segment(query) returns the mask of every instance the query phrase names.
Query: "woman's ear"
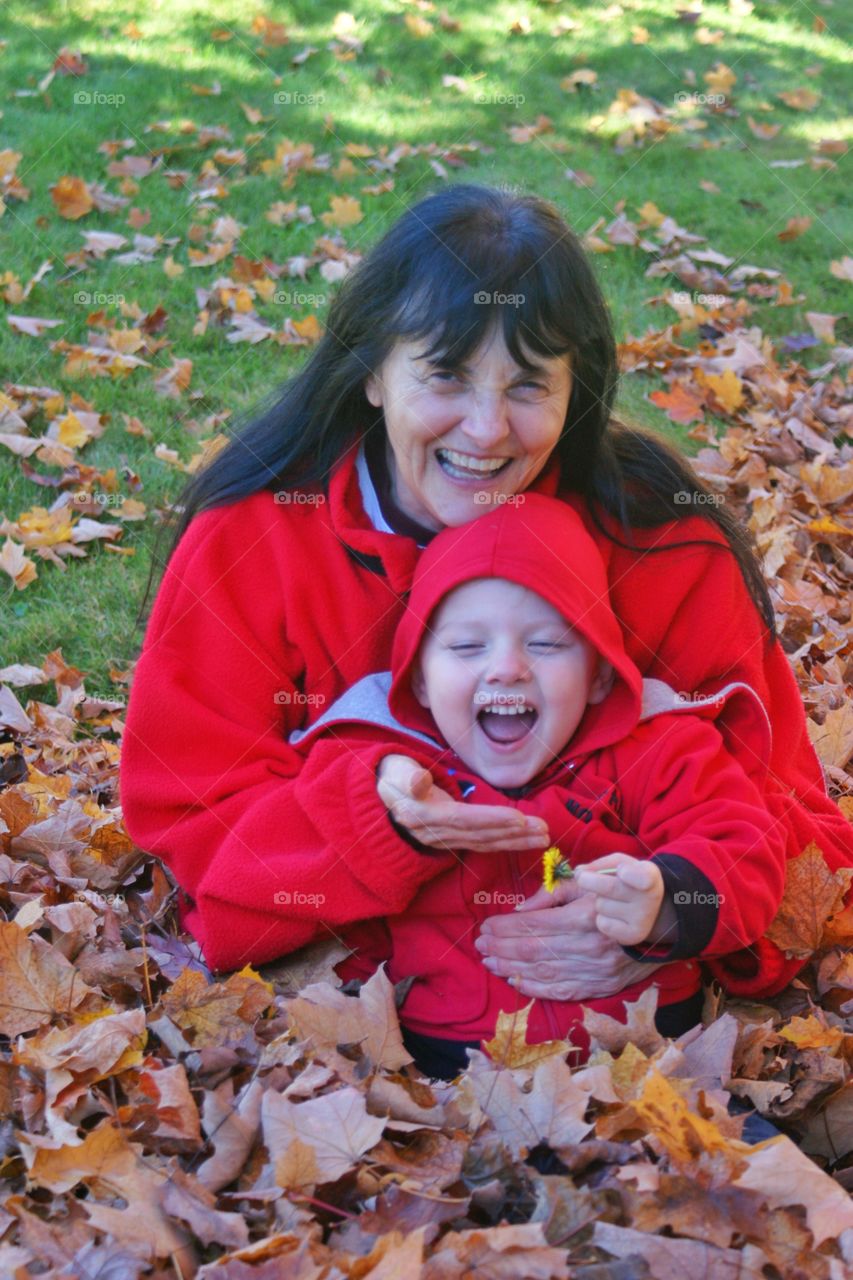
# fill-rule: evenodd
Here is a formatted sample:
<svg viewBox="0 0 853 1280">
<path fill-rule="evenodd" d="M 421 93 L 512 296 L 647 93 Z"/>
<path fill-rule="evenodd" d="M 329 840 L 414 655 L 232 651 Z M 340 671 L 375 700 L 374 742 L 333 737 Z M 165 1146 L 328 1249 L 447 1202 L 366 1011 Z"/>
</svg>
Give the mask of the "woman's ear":
<svg viewBox="0 0 853 1280">
<path fill-rule="evenodd" d="M 369 374 L 364 383 L 365 394 L 370 404 L 377 408 L 381 407 L 382 401 L 381 393 L 378 380 L 374 374 Z"/>
<path fill-rule="evenodd" d="M 589 704 L 597 704 L 603 701 L 612 689 L 615 677 L 613 665 L 599 657 L 596 671 L 591 684 L 587 700 Z"/>
</svg>

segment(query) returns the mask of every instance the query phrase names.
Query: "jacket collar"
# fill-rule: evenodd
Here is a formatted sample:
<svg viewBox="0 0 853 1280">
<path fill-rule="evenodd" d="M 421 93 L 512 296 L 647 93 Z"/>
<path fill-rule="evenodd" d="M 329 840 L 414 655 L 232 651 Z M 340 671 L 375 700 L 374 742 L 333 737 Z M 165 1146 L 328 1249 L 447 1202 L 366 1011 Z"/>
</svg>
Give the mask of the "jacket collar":
<svg viewBox="0 0 853 1280">
<path fill-rule="evenodd" d="M 357 466 L 358 455 L 361 442 L 357 441 L 344 454 L 330 476 L 328 488 L 329 521 L 333 532 L 356 561 L 386 579 L 393 590 L 403 596 L 409 591 L 413 573 L 422 549 L 414 538 L 397 533 L 379 530 L 374 527 L 364 508 Z M 554 452 L 548 463 L 527 491 L 552 496 L 557 494 L 560 482 L 559 457 Z"/>
</svg>

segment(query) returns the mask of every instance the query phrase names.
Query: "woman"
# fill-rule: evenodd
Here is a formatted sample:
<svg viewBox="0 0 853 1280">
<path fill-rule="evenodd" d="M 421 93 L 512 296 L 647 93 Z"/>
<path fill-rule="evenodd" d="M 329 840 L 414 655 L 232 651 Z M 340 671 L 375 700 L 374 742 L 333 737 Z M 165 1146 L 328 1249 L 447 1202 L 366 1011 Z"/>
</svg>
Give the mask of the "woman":
<svg viewBox="0 0 853 1280">
<path fill-rule="evenodd" d="M 337 936 L 356 952 L 337 968 L 342 977 L 367 977 L 384 953 L 382 916 L 403 910 L 433 869 L 425 851 L 416 877 L 400 875 L 394 894 L 380 893 L 370 859 L 381 857 L 381 828 L 391 820 L 421 846 L 494 850 L 543 847 L 547 834 L 514 811 L 456 804 L 404 757 L 384 762 L 381 778 L 351 777 L 363 834 L 343 864 L 318 866 L 314 901 L 294 900 L 287 887 L 288 799 L 300 786 L 298 757 L 286 738 L 360 677 L 389 666 L 390 642 L 420 549 L 441 526 L 461 524 L 528 490 L 558 495 L 578 509 L 606 559 L 613 605 L 639 670 L 699 699 L 736 678 L 754 686 L 769 712 L 774 738 L 766 803 L 787 832 L 789 857 L 815 838 L 832 867 L 853 864 L 851 829 L 827 796 L 793 676 L 774 634 L 771 601 L 744 534 L 725 508 L 711 502 L 686 461 L 656 438 L 627 429 L 610 417 L 617 379 L 615 346 L 605 303 L 579 243 L 552 205 L 536 197 L 458 184 L 410 208 L 345 280 L 329 312 L 326 332 L 302 371 L 186 488 L 182 515 L 136 669 L 123 748 L 122 791 L 126 824 L 135 842 L 168 863 L 184 891 L 181 922 L 199 939 L 211 968 L 225 970 L 266 961 L 321 937 Z M 596 933 L 585 897 L 554 907 L 542 893 L 521 911 L 493 916 L 479 939 L 484 961 L 530 996 L 580 1000 L 617 992 L 638 976 L 638 963 Z M 714 962 L 714 971 L 732 990 L 757 995 L 755 950 Z M 761 939 L 761 991 L 779 990 L 801 966 Z M 747 750 L 732 723 L 728 743 L 748 769 Z"/>
</svg>

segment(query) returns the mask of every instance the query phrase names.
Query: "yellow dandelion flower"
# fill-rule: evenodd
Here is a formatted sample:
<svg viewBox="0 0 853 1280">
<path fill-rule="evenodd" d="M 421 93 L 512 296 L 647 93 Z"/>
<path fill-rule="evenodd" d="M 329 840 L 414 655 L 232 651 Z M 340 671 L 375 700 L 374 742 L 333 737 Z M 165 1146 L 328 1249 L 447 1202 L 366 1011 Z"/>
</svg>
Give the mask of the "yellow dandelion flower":
<svg viewBox="0 0 853 1280">
<path fill-rule="evenodd" d="M 573 873 L 570 866 L 563 858 L 557 846 L 552 846 L 543 853 L 543 883 L 548 892 L 553 893 L 556 879 L 565 878 Z"/>
</svg>

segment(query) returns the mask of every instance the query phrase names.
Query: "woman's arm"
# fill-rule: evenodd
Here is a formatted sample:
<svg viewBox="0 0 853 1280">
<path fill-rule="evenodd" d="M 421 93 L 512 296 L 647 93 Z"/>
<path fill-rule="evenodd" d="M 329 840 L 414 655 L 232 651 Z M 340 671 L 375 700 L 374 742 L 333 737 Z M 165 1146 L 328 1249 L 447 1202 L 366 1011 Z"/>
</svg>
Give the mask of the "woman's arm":
<svg viewBox="0 0 853 1280">
<path fill-rule="evenodd" d="M 287 640 L 287 621 L 265 549 L 270 537 L 263 514 L 240 505 L 204 513 L 192 523 L 171 560 L 159 591 L 134 677 L 123 744 L 121 790 L 126 825 L 135 843 L 163 860 L 193 903 L 183 921 L 201 943 L 207 964 L 221 970 L 262 963 L 331 933 L 339 937 L 348 922 L 384 916 L 405 906 L 424 876 L 435 874 L 440 860 L 428 860 L 398 840 L 376 791 L 375 756 L 346 752 L 333 761 L 324 742 L 314 744 L 308 767 L 286 736 L 304 717 L 302 657 Z"/>
<path fill-rule="evenodd" d="M 754 944 L 773 920 L 782 898 L 785 875 L 785 832 L 766 808 L 759 790 L 725 748 L 721 735 L 711 722 L 677 712 L 645 722 L 618 752 L 625 821 L 663 877 L 665 898 L 674 906 L 673 928 L 668 939 L 630 949 L 632 954 L 666 960 L 719 957 Z M 582 871 L 581 886 L 605 894 L 614 887 L 612 882 Z"/>
<path fill-rule="evenodd" d="M 759 615 L 743 581 L 734 556 L 725 546 L 693 546 L 643 554 L 617 547 L 593 527 L 589 528 L 607 559 L 612 604 L 623 625 L 628 652 L 645 676 L 656 677 L 690 696 L 713 694 L 729 681 L 742 680 L 755 690 L 769 715 L 772 728 L 772 753 L 762 798 L 787 835 L 787 859 L 796 858 L 812 840 L 818 844 L 830 870 L 853 866 L 853 828 L 828 796 L 821 767 L 808 736 L 804 705 L 789 662 L 777 639 L 768 644 Z M 747 996 L 771 996 L 788 984 L 806 961 L 788 958 L 764 936 L 749 947 L 706 962 L 709 970 L 731 993 Z M 642 533 L 643 542 L 659 546 L 678 540 L 709 538 L 719 541 L 719 532 L 701 518 Z M 726 744 L 748 773 L 752 764 L 746 746 L 730 736 Z"/>
</svg>

